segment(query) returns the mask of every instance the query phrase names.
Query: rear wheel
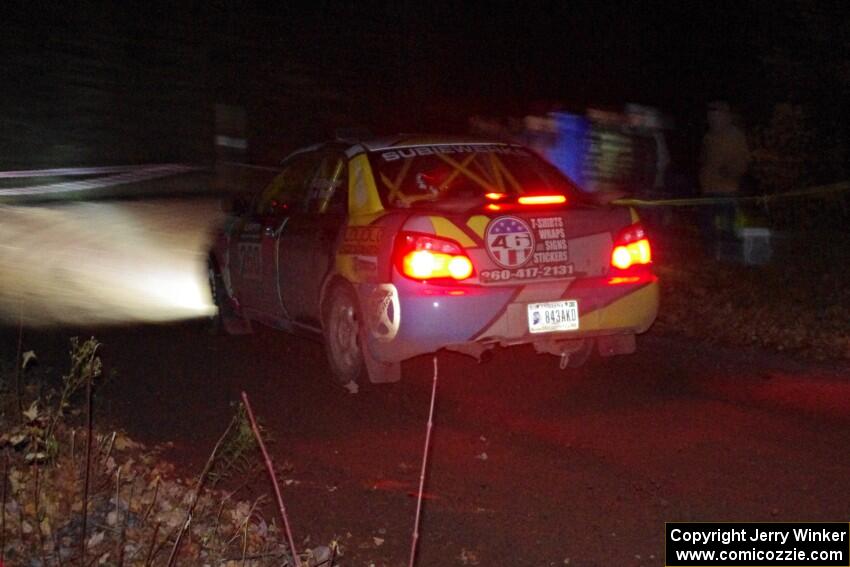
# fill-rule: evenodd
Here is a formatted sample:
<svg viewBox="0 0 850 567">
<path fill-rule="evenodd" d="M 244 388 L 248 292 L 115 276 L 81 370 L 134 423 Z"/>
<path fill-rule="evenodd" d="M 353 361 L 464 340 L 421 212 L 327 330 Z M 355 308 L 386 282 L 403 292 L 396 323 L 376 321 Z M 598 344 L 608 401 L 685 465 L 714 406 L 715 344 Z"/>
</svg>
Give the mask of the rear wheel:
<svg viewBox="0 0 850 567">
<path fill-rule="evenodd" d="M 338 383 L 352 390 L 351 384 L 357 385 L 362 382 L 362 378 L 365 374 L 365 366 L 360 337 L 362 321 L 360 308 L 354 291 L 350 286 L 343 284 L 338 284 L 331 289 L 326 303 L 323 330 L 326 354 L 333 376 Z"/>
<path fill-rule="evenodd" d="M 352 393 L 357 393 L 360 387 L 366 382 L 365 377 L 372 383 L 388 383 L 400 381 L 401 375 L 401 364 L 397 362 L 384 362 L 374 358 L 363 340 L 365 323 L 355 291 L 351 286 L 345 283 L 340 283 L 332 287 L 325 303 L 323 329 L 325 348 L 332 373 L 336 381 Z"/>
</svg>

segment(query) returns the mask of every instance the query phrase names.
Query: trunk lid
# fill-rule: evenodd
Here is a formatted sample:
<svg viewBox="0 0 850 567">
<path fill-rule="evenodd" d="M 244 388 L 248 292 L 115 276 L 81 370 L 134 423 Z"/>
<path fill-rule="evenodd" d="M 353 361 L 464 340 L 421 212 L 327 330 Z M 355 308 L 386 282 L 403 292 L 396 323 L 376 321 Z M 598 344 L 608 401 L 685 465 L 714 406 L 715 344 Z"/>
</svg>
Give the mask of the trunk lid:
<svg viewBox="0 0 850 567">
<path fill-rule="evenodd" d="M 604 276 L 608 273 L 614 240 L 618 232 L 633 223 L 631 211 L 627 208 L 577 205 L 567 205 L 556 207 L 504 206 L 498 211 L 489 210 L 485 207 L 476 207 L 461 213 L 450 206 L 429 207 L 412 215 L 405 224 L 404 230 L 431 234 L 456 241 L 466 252 L 472 261 L 475 271 L 474 277 L 463 282 L 492 286 L 500 286 Z"/>
</svg>

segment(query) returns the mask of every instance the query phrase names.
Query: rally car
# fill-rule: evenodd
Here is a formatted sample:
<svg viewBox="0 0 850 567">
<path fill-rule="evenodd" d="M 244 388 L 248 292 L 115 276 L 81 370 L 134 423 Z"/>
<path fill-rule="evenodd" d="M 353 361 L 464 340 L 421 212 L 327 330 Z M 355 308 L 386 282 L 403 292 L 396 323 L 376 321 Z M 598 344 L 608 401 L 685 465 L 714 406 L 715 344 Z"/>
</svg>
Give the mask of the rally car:
<svg viewBox="0 0 850 567">
<path fill-rule="evenodd" d="M 523 146 L 478 139 L 400 136 L 392 139 L 338 140 L 297 151 L 283 161 L 280 174 L 250 201 L 238 199 L 216 239 L 210 257 L 211 284 L 222 327 L 232 332 L 245 332 L 256 322 L 292 332 L 306 332 L 323 336 L 332 374 L 342 384 L 398 381 L 402 360 L 446 348 L 480 358 L 493 347 L 532 343 L 537 351 L 561 356 L 562 367 L 581 364 L 595 346 L 602 355 L 625 354 L 635 351 L 635 335 L 646 331 L 657 317 L 658 285 L 652 270 L 651 244 L 633 209 L 601 204 L 580 190 L 554 167 Z"/>
</svg>

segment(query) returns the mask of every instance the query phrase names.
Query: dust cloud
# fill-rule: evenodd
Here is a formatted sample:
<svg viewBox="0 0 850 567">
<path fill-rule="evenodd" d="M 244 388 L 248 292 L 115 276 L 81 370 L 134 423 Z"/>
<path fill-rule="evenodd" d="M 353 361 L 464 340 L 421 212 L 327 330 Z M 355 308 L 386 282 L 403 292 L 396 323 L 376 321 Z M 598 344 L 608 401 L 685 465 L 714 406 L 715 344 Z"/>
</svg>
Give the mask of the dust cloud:
<svg viewBox="0 0 850 567">
<path fill-rule="evenodd" d="M 206 260 L 213 227 L 224 218 L 216 201 L 189 199 L 139 202 L 82 202 L 45 206 L 0 206 L 0 319 L 16 323 L 20 317 L 26 325 L 88 325 L 174 321 L 211 316 L 215 311 L 208 283 Z"/>
</svg>

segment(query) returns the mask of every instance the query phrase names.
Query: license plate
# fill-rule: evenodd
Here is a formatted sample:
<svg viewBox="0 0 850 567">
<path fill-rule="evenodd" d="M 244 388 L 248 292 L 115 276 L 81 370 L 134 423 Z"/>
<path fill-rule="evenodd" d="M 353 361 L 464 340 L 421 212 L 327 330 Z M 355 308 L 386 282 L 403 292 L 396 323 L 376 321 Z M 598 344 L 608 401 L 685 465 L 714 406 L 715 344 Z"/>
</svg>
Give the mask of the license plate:
<svg viewBox="0 0 850 567">
<path fill-rule="evenodd" d="M 579 329 L 579 321 L 578 304 L 576 300 L 528 304 L 527 308 L 530 333 L 540 333 L 575 330 Z"/>
</svg>

